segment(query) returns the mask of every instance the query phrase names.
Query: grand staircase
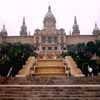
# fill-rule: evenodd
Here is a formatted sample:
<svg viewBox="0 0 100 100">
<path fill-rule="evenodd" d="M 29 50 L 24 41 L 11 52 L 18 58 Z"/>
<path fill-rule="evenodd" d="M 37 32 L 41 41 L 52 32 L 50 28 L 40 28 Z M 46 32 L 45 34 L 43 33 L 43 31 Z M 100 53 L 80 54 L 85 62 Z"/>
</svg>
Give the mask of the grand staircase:
<svg viewBox="0 0 100 100">
<path fill-rule="evenodd" d="M 85 78 L 76 78 L 72 77 L 66 80 L 65 79 L 55 78 L 51 78 L 47 80 L 47 78 L 40 79 L 34 76 L 30 76 L 32 77 L 22 78 L 17 78 L 19 77 L 13 78 L 0 78 L 0 100 L 100 100 L 100 76 L 95 77 L 93 78 L 89 77 Z M 59 83 L 60 81 L 60 85 Z"/>
<path fill-rule="evenodd" d="M 38 59 L 35 67 L 35 74 L 36 76 L 47 77 L 53 77 L 57 76 L 60 77 L 58 76 L 62 77 L 60 76 L 66 77 L 65 70 L 65 66 L 62 59 Z"/>
<path fill-rule="evenodd" d="M 0 86 L 0 100 L 100 100 L 100 87 L 96 86 L 87 86 L 89 87 L 85 86 L 84 87 L 82 86 L 77 86 L 77 87 L 73 85 L 73 86 L 68 85 L 66 86 L 50 86 L 52 85 L 48 86 L 36 86 L 32 85 L 26 86 L 25 85 L 19 86 L 15 85 L 17 86 L 3 86 L 5 87 L 1 86 L 3 87 Z"/>
<path fill-rule="evenodd" d="M 67 77 L 66 72 L 66 67 L 62 59 L 37 59 L 36 63 L 33 57 L 31 57 L 27 62 L 26 64 L 16 77 L 0 77 L 0 100 L 100 100 L 100 76 L 90 77 L 76 77 L 76 76 L 81 74 L 81 72 L 77 67 L 75 63 L 71 57 L 67 57 L 69 58 L 65 59 L 65 63 L 67 60 L 67 64 L 71 71 L 72 76 Z M 24 76 L 24 77 L 21 76 L 25 75 Z M 35 66 L 32 65 L 34 65 L 35 63 Z M 25 72 L 28 71 L 27 73 Z M 28 65 L 28 69 L 27 67 Z M 74 71 L 73 69 L 74 67 Z"/>
</svg>

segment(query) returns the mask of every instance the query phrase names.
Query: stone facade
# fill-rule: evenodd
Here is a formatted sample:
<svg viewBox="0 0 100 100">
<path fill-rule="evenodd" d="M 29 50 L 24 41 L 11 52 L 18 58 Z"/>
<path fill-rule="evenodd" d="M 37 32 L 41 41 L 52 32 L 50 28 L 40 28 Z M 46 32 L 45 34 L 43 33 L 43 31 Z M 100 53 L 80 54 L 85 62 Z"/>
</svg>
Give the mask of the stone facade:
<svg viewBox="0 0 100 100">
<path fill-rule="evenodd" d="M 8 36 L 7 34 L 7 30 L 6 32 L 5 26 L 3 26 L 3 30 L 1 31 L 0 38 L 0 43 L 5 42 L 13 43 L 20 42 L 24 44 L 25 43 L 30 44 L 35 46 L 37 50 L 35 50 L 39 53 L 50 52 L 54 51 L 58 52 L 62 52 L 63 49 L 67 47 L 67 45 L 75 44 L 80 43 L 84 43 L 82 42 L 87 43 L 89 41 L 94 41 L 98 39 L 100 39 L 100 34 L 99 36 L 100 31 L 97 26 L 96 24 L 95 27 L 93 31 L 93 35 L 80 35 L 79 25 L 77 24 L 77 20 L 75 16 L 74 22 L 72 35 L 66 35 L 65 30 L 63 28 L 59 29 L 56 28 L 56 21 L 55 17 L 52 12 L 51 9 L 50 5 L 48 8 L 48 11 L 45 16 L 43 22 L 44 25 L 42 30 L 38 29 L 36 29 L 33 36 L 28 36 L 27 33 L 27 28 L 25 24 L 25 18 L 23 18 L 23 24 L 21 28 L 20 35 L 21 36 Z"/>
</svg>

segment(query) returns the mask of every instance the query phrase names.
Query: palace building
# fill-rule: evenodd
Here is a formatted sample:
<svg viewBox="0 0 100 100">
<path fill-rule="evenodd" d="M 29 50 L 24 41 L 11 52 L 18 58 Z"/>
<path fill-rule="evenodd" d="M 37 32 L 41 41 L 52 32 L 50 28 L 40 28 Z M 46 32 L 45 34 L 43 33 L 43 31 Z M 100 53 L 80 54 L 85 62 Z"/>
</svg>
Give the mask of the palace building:
<svg viewBox="0 0 100 100">
<path fill-rule="evenodd" d="M 76 16 L 74 17 L 74 21 L 73 30 L 71 34 L 70 35 L 66 35 L 66 33 L 64 29 L 63 28 L 57 29 L 56 26 L 56 19 L 51 10 L 51 8 L 49 5 L 48 10 L 48 11 L 45 16 L 43 20 L 43 28 L 42 30 L 38 29 L 36 29 L 33 36 L 28 35 L 27 32 L 27 27 L 25 23 L 25 18 L 23 18 L 23 23 L 21 27 L 20 34 L 20 36 L 8 36 L 7 33 L 7 29 L 6 31 L 5 26 L 4 24 L 2 31 L 1 29 L 0 38 L 0 43 L 4 42 L 13 43 L 19 42 L 25 44 L 25 43 L 33 45 L 36 47 L 36 51 L 39 53 L 50 52 L 59 52 L 57 53 L 61 52 L 69 45 L 80 43 L 87 43 L 89 41 L 94 41 L 100 39 L 100 31 L 96 23 L 94 30 L 93 28 L 93 34 L 91 35 L 80 35 L 79 25 L 78 25 Z"/>
</svg>

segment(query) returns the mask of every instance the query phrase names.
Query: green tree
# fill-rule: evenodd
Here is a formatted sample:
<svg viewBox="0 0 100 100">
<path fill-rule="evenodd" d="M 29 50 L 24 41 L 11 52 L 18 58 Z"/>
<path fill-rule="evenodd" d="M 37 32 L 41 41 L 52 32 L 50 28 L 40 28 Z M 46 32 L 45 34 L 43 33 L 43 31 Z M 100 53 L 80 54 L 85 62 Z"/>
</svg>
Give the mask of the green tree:
<svg viewBox="0 0 100 100">
<path fill-rule="evenodd" d="M 32 55 L 36 56 L 36 53 L 33 51 L 35 50 L 34 46 L 27 44 L 16 43 L 12 44 L 8 43 L 2 43 L 4 44 L 0 44 L 0 75 L 3 76 L 7 76 L 7 75 L 11 67 L 12 69 L 12 71 L 10 75 L 13 76 L 15 76 L 25 63 L 28 57 Z"/>
</svg>

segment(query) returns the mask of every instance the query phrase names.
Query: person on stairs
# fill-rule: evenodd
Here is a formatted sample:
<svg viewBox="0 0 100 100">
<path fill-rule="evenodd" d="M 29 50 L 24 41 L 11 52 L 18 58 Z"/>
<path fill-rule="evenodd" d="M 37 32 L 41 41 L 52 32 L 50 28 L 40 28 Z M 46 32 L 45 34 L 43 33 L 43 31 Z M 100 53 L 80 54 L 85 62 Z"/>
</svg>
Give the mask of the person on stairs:
<svg viewBox="0 0 100 100">
<path fill-rule="evenodd" d="M 88 76 L 92 76 L 93 78 L 93 70 L 88 64 Z"/>
</svg>

